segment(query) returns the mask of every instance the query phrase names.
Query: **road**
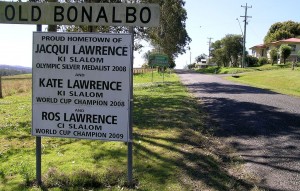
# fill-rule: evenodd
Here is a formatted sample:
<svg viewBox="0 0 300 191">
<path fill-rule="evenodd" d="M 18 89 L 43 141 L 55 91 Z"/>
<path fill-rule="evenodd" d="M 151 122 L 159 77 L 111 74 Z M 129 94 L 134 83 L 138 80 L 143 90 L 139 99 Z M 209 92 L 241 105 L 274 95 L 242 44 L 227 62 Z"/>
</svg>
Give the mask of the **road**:
<svg viewBox="0 0 300 191">
<path fill-rule="evenodd" d="M 261 180 L 259 186 L 268 190 L 281 191 L 300 191 L 300 99 L 294 97 L 281 94 L 228 81 L 223 79 L 218 75 L 207 75 L 188 72 L 181 70 L 177 72 L 183 82 L 194 96 L 200 99 L 206 109 L 212 118 L 217 123 L 219 128 L 216 131 L 216 135 L 235 148 L 237 153 L 245 160 L 245 169 L 252 173 Z"/>
</svg>

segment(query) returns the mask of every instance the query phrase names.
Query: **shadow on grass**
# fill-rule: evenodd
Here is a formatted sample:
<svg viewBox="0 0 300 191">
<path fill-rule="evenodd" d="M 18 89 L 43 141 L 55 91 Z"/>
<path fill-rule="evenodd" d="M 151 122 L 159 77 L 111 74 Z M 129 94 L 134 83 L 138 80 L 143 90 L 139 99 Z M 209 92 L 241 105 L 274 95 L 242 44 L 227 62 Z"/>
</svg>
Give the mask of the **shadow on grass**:
<svg viewBox="0 0 300 191">
<path fill-rule="evenodd" d="M 210 131 L 205 127 L 205 123 L 206 114 L 200 111 L 196 101 L 182 93 L 181 91 L 173 87 L 179 84 L 173 83 L 168 86 L 158 90 L 147 88 L 142 91 L 155 91 L 154 96 L 144 96 L 143 92 L 135 94 L 134 124 L 138 129 L 134 136 L 136 141 L 135 148 L 135 153 L 137 160 L 142 162 L 137 162 L 136 167 L 137 172 L 142 176 L 146 174 L 150 174 L 158 181 L 164 182 L 174 175 L 175 170 L 177 174 L 177 178 L 181 185 L 185 185 L 186 190 L 200 190 L 206 187 L 217 190 L 249 190 L 254 186 L 231 175 L 225 170 L 224 166 L 229 165 L 235 159 L 230 159 L 221 152 L 209 153 L 214 149 L 212 147 L 217 146 L 214 142 L 207 138 L 205 132 Z M 172 136 L 173 132 L 179 136 Z M 151 149 L 152 146 L 157 149 Z"/>
<path fill-rule="evenodd" d="M 11 125 L 7 127 L 0 129 L 0 134 L 5 134 L 7 139 L 30 139 L 32 138 L 31 133 L 31 121 L 27 120 L 29 121 L 19 122 L 18 121 L 16 125 Z"/>
<path fill-rule="evenodd" d="M 145 173 L 146 172 L 152 173 L 156 177 L 162 181 L 168 179 L 170 175 L 170 172 L 174 172 L 175 167 L 179 169 L 178 180 L 182 184 L 186 184 L 186 189 L 196 190 L 203 187 L 207 186 L 211 189 L 222 190 L 249 190 L 254 186 L 241 180 L 235 178 L 222 168 L 223 162 L 218 161 L 214 157 L 198 152 L 196 148 L 191 148 L 190 147 L 191 151 L 180 149 L 175 146 L 166 145 L 157 143 L 156 137 L 149 137 L 145 136 L 142 138 L 137 138 L 147 143 L 173 152 L 181 157 L 177 157 L 169 158 L 164 155 L 160 153 L 154 152 L 146 147 L 140 144 L 136 145 L 137 150 L 147 153 L 147 155 L 139 153 L 144 160 L 148 160 L 154 157 L 161 164 L 159 167 L 153 168 L 146 165 L 137 166 L 138 171 Z M 190 146 L 188 142 L 183 140 L 181 144 L 186 147 Z M 178 142 L 178 140 L 164 139 L 165 141 L 172 142 Z M 204 147 L 199 144 L 194 146 Z"/>
<path fill-rule="evenodd" d="M 236 178 L 226 171 L 226 166 L 236 159 L 226 157 L 225 154 L 214 147 L 220 146 L 208 138 L 205 134 L 205 114 L 199 110 L 197 102 L 186 95 L 180 87 L 180 83 L 175 83 L 145 87 L 138 90 L 135 95 L 134 120 L 135 132 L 134 136 L 135 140 L 134 145 L 134 176 L 138 190 L 168 190 L 168 182 L 177 183 L 185 190 L 199 190 L 208 188 L 214 190 L 249 190 L 254 186 Z M 95 143 L 91 141 L 81 141 L 82 145 L 94 151 L 92 155 L 92 163 L 98 168 L 103 168 L 101 161 L 104 161 L 113 166 L 101 172 L 93 172 L 86 169 L 78 169 L 70 174 L 70 172 L 64 172 L 54 168 L 48 169 L 44 176 L 45 183 L 43 190 L 51 188 L 60 188 L 64 190 L 104 189 L 117 188 L 122 188 L 127 186 L 126 177 L 126 163 L 124 160 L 126 153 L 121 147 L 117 148 L 113 147 L 102 147 L 100 143 Z M 48 139 L 49 142 L 55 144 L 61 141 L 62 145 L 77 142 L 77 140 L 71 141 L 65 141 Z M 24 186 L 20 185 L 20 191 Z M 152 187 L 146 187 L 150 185 L 155 185 Z"/>
</svg>

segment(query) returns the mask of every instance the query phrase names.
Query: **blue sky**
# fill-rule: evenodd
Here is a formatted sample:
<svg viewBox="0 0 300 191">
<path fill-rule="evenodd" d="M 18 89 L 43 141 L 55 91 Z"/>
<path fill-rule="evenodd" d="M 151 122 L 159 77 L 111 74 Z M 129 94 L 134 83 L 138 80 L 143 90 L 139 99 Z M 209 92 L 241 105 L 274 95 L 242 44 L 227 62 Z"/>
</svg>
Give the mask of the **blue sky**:
<svg viewBox="0 0 300 191">
<path fill-rule="evenodd" d="M 221 39 L 227 34 L 241 34 L 241 30 L 238 22 L 235 18 L 239 19 L 242 29 L 244 24 L 242 16 L 245 10 L 241 5 L 245 6 L 247 4 L 253 7 L 248 9 L 248 15 L 253 17 L 248 19 L 249 23 L 247 26 L 247 36 L 246 45 L 247 49 L 255 45 L 263 43 L 263 39 L 271 25 L 277 22 L 281 22 L 289 20 L 300 22 L 300 14 L 299 10 L 300 4 L 300 0 L 289 0 L 285 1 L 279 0 L 250 0 L 246 1 L 236 0 L 187 0 L 185 6 L 188 16 L 186 23 L 186 28 L 189 35 L 192 39 L 192 42 L 190 43 L 191 51 L 187 51 L 187 53 L 179 56 L 176 60 L 177 68 L 182 68 L 190 62 L 190 52 L 193 63 L 195 57 L 203 53 L 208 54 L 208 38 L 211 37 L 213 42 Z M 0 24 L 0 64 L 31 66 L 32 46 L 32 32 L 36 30 L 36 26 L 32 25 L 22 25 Z M 140 55 L 136 53 L 135 56 L 135 67 L 141 66 L 144 62 Z M 145 49 L 141 54 L 147 50 Z"/>
</svg>

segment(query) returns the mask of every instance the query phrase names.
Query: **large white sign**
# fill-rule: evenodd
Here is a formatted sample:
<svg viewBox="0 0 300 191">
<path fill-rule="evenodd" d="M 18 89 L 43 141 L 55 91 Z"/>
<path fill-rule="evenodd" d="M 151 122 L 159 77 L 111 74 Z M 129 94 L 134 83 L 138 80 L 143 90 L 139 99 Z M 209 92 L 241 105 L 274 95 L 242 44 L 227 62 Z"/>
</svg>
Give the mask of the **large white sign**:
<svg viewBox="0 0 300 191">
<path fill-rule="evenodd" d="M 137 4 L 115 3 L 34 3 L 0 2 L 0 23 L 23 24 L 38 24 L 61 25 L 84 25 L 107 26 L 145 26 L 150 27 L 159 25 L 160 9 L 158 4 Z"/>
<path fill-rule="evenodd" d="M 132 49 L 131 44 L 131 35 L 127 34 L 73 33 L 51 33 L 37 32 L 33 34 L 33 69 L 32 124 L 32 135 L 37 136 L 67 137 L 74 138 L 94 139 L 124 141 L 128 141 L 129 116 L 130 106 L 130 97 L 131 53 Z"/>
</svg>

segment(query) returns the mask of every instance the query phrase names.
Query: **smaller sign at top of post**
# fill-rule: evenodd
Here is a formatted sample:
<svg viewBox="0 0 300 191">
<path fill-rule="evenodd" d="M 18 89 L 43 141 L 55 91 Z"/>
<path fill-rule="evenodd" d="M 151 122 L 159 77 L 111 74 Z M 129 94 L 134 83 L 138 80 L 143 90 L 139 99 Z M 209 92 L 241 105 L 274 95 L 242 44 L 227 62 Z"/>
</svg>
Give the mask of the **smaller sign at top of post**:
<svg viewBox="0 0 300 191">
<path fill-rule="evenodd" d="M 159 25 L 160 9 L 158 4 L 136 4 L 114 3 L 38 3 L 0 2 L 0 23 L 17 24 L 37 24 L 60 25 L 77 25 L 110 26 L 142 26 L 151 27 Z"/>
</svg>

